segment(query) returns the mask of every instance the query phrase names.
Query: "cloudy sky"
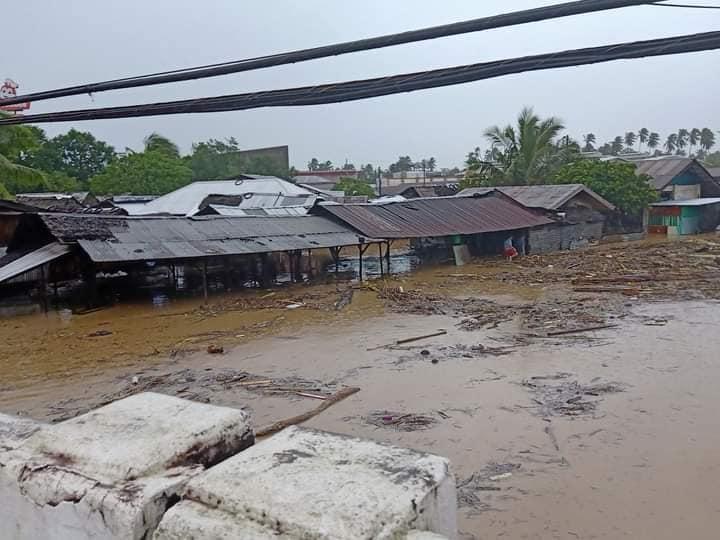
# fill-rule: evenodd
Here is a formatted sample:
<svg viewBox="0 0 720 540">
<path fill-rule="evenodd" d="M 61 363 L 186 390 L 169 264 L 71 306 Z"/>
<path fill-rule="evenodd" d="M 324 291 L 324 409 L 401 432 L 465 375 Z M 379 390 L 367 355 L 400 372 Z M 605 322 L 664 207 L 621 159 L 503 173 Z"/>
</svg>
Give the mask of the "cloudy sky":
<svg viewBox="0 0 720 540">
<path fill-rule="evenodd" d="M 73 128 L 90 131 L 119 148 L 141 148 L 143 137 L 154 131 L 171 138 L 187 152 L 194 141 L 234 136 L 243 148 L 289 144 L 292 163 L 302 169 L 310 158 L 386 165 L 407 153 L 416 158 L 435 156 L 440 166 L 460 165 L 469 150 L 483 144 L 482 131 L 490 125 L 511 122 L 524 105 L 534 106 L 539 115 L 561 117 L 573 137 L 592 131 L 602 140 L 645 126 L 664 135 L 681 127 L 720 127 L 720 107 L 717 90 L 720 86 L 720 52 L 706 52 L 515 75 L 487 81 L 342 104 L 150 118 L 95 121 L 42 126 L 52 135 Z M 7 3 L 3 11 L 4 26 L 0 38 L 0 78 L 14 78 L 26 92 L 275 53 L 419 28 L 556 3 L 548 0 L 402 0 L 364 0 L 360 2 L 321 0 L 251 2 L 246 0 L 129 0 L 110 2 L 91 0 L 28 0 Z M 244 92 L 366 78 L 575 48 L 716 30 L 720 29 L 720 11 L 643 6 L 449 38 L 217 78 L 35 103 L 31 112 L 120 105 Z"/>
</svg>

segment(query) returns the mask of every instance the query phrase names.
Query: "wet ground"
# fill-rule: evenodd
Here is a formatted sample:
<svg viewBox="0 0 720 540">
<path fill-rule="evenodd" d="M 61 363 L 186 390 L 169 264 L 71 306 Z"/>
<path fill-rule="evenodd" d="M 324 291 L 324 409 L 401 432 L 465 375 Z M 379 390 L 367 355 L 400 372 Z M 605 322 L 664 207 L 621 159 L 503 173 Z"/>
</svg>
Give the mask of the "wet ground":
<svg viewBox="0 0 720 540">
<path fill-rule="evenodd" d="M 713 267 L 673 266 L 676 273 L 704 272 L 700 290 L 687 282 L 674 297 L 666 293 L 678 285 L 671 281 L 657 294 L 622 291 L 615 293 L 573 292 L 575 274 L 564 282 L 557 275 L 616 259 L 615 247 L 555 257 L 549 270 L 547 262 L 509 266 L 499 261 L 461 268 L 431 268 L 403 278 L 354 289 L 350 305 L 338 310 L 338 301 L 348 296 L 348 285 L 298 286 L 278 291 L 215 297 L 207 307 L 192 299 L 153 308 L 143 305 L 125 305 L 81 316 L 51 314 L 0 320 L 3 357 L 0 361 L 0 410 L 54 422 L 135 391 L 150 389 L 214 403 L 252 408 L 259 427 L 316 407 L 320 398 L 344 386 L 358 386 L 362 390 L 307 422 L 308 426 L 391 442 L 450 457 L 459 480 L 461 538 L 640 538 L 644 539 L 715 538 L 720 524 L 720 501 L 715 494 L 720 478 L 720 432 L 716 411 L 720 405 L 719 304 L 712 292 L 719 282 L 708 276 Z M 398 346 L 396 341 L 441 331 L 448 333 Z M 680 250 L 708 254 L 705 244 L 681 246 Z M 636 271 L 619 255 L 625 273 Z M 223 348 L 223 354 L 208 354 L 207 347 Z M 667 246 L 666 260 L 680 248 Z M 631 259 L 642 256 L 644 248 L 638 247 Z"/>
</svg>

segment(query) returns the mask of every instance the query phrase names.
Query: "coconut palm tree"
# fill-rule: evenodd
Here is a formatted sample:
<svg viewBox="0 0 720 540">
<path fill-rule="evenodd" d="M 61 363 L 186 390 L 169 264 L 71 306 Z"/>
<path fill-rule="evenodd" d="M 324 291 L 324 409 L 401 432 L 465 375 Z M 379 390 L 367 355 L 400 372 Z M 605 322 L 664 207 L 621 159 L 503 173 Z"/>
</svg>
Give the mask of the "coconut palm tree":
<svg viewBox="0 0 720 540">
<path fill-rule="evenodd" d="M 612 154 L 617 155 L 623 150 L 624 140 L 622 136 L 617 136 L 611 143 Z"/>
<path fill-rule="evenodd" d="M 692 128 L 689 133 L 689 139 L 688 137 L 689 145 L 689 153 L 691 157 L 693 154 L 693 148 L 699 144 L 701 134 L 701 130 L 697 128 Z"/>
<path fill-rule="evenodd" d="M 664 146 L 665 149 L 668 154 L 671 154 L 676 151 L 678 142 L 678 135 L 673 133 L 668 136 Z"/>
<path fill-rule="evenodd" d="M 145 151 L 148 152 L 153 151 L 162 153 L 169 157 L 178 158 L 180 155 L 178 146 L 167 138 L 155 132 L 153 132 L 144 139 L 144 143 Z"/>
<path fill-rule="evenodd" d="M 558 149 L 555 144 L 555 138 L 564 130 L 564 126 L 560 119 L 553 117 L 542 119 L 534 114 L 533 108 L 524 108 L 519 115 L 516 126 L 506 126 L 502 128 L 494 126 L 485 131 L 485 136 L 490 143 L 492 148 L 499 151 L 499 162 L 505 174 L 506 181 L 512 184 L 530 184 L 542 182 L 550 173 L 554 162 L 553 158 Z"/>
<path fill-rule="evenodd" d="M 637 139 L 637 135 L 633 132 L 627 132 L 624 137 L 624 141 L 626 146 L 629 148 L 633 148 L 635 143 Z"/>
<path fill-rule="evenodd" d="M 684 155 L 684 149 L 688 146 L 689 140 L 689 130 L 683 128 L 678 131 L 676 139 L 677 155 Z"/>
<path fill-rule="evenodd" d="M 590 152 L 595 150 L 594 144 L 596 143 L 596 135 L 592 133 L 588 133 L 583 136 L 583 140 L 584 144 L 583 151 Z"/>
<path fill-rule="evenodd" d="M 703 128 L 701 131 L 699 143 L 702 149 L 707 153 L 715 144 L 715 134 L 711 129 L 707 128 Z"/>
<path fill-rule="evenodd" d="M 647 145 L 649 149 L 653 150 L 654 151 L 660 144 L 660 136 L 659 134 L 655 132 L 651 132 L 648 137 Z"/>
<path fill-rule="evenodd" d="M 648 129 L 646 128 L 641 128 L 638 133 L 638 137 L 639 143 L 638 151 L 642 151 L 642 145 L 647 143 L 649 138 L 650 133 Z"/>
</svg>

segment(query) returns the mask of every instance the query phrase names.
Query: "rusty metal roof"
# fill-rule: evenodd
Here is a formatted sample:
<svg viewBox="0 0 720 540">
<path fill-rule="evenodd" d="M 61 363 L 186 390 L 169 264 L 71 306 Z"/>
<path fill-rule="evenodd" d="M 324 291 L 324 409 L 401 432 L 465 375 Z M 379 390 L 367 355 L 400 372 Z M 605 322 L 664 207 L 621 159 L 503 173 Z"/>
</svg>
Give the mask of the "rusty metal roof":
<svg viewBox="0 0 720 540">
<path fill-rule="evenodd" d="M 64 214 L 47 214 L 36 216 L 43 222 L 54 238 L 66 244 L 77 243 L 95 263 L 115 263 L 135 261 L 185 259 L 213 256 L 239 255 L 356 245 L 360 243 L 358 233 L 332 220 L 319 216 L 253 217 L 234 217 L 211 216 L 191 218 L 173 217 L 128 217 Z"/>
<path fill-rule="evenodd" d="M 3 282 L 52 261 L 65 255 L 70 252 L 72 247 L 55 242 L 32 251 L 20 257 L 13 260 L 7 264 L 0 267 L 0 282 Z"/>
<path fill-rule="evenodd" d="M 320 208 L 370 238 L 407 238 L 436 237 L 475 234 L 527 228 L 553 223 L 550 219 L 535 213 L 495 190 L 482 196 L 474 197 L 440 197 L 372 205 L 350 205 L 322 204 Z"/>
<path fill-rule="evenodd" d="M 484 194 L 496 189 L 527 207 L 558 211 L 566 204 L 577 196 L 582 194 L 586 195 L 595 202 L 597 208 L 607 210 L 614 210 L 614 206 L 602 197 L 582 184 L 548 184 L 546 185 L 502 186 L 493 187 L 468 188 L 460 192 L 459 196 L 471 196 Z"/>
</svg>

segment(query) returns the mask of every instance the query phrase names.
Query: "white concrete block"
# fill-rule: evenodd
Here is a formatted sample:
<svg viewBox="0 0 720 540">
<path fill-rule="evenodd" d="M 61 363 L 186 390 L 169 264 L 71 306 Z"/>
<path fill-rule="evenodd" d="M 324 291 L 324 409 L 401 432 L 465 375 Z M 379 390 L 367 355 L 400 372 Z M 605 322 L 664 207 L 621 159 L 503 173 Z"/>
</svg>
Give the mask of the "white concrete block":
<svg viewBox="0 0 720 540">
<path fill-rule="evenodd" d="M 253 540 L 278 539 L 401 539 L 414 529 L 434 532 L 452 539 L 457 537 L 455 481 L 448 461 L 440 457 L 370 441 L 294 427 L 289 428 L 216 466 L 189 482 L 182 502 L 171 509 L 164 517 L 154 536 L 155 540 L 178 540 L 182 538 L 249 539 Z"/>
<path fill-rule="evenodd" d="M 175 503 L 188 480 L 203 470 L 252 444 L 254 437 L 249 416 L 245 411 L 196 403 L 160 394 L 146 393 L 129 397 L 63 423 L 41 428 L 13 450 L 0 454 L 0 520 L 4 539 L 139 539 L 148 537 L 168 507 Z"/>
<path fill-rule="evenodd" d="M 0 413 L 0 451 L 7 451 L 15 448 L 38 430 L 43 424 L 30 419 L 8 415 Z"/>
</svg>

